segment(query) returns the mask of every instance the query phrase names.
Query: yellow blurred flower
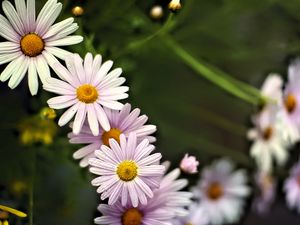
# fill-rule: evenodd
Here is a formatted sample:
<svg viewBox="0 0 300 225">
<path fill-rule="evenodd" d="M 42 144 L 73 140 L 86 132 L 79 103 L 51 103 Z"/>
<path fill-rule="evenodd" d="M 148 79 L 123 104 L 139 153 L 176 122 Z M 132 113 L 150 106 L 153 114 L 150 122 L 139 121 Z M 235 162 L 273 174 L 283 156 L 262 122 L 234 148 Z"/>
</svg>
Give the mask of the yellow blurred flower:
<svg viewBox="0 0 300 225">
<path fill-rule="evenodd" d="M 15 209 L 2 205 L 0 205 L 0 225 L 9 225 L 8 218 L 9 218 L 9 214 L 13 214 L 19 217 L 27 217 L 27 214 Z"/>
<path fill-rule="evenodd" d="M 16 196 L 20 196 L 28 190 L 28 184 L 22 180 L 15 180 L 10 183 L 10 189 L 13 195 L 14 194 Z"/>
<path fill-rule="evenodd" d="M 21 143 L 25 145 L 31 145 L 37 143 L 41 143 L 45 145 L 49 145 L 49 144 L 53 143 L 53 139 L 56 134 L 58 129 L 57 125 L 53 120 L 56 116 L 56 112 L 53 110 L 49 108 L 44 108 L 40 111 L 39 115 L 35 115 L 27 118 L 25 119 L 19 124 L 20 138 Z"/>
</svg>

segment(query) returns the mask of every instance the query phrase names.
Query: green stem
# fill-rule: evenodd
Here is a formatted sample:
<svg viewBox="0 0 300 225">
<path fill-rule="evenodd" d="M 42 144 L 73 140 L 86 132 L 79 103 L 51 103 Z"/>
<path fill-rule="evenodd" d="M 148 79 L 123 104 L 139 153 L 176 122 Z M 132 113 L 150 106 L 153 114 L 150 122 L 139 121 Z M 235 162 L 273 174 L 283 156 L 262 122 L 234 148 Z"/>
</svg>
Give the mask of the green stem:
<svg viewBox="0 0 300 225">
<path fill-rule="evenodd" d="M 187 64 L 191 67 L 200 75 L 204 77 L 213 83 L 222 88 L 233 95 L 247 102 L 255 105 L 259 103 L 259 99 L 257 97 L 250 95 L 236 86 L 235 82 L 232 82 L 233 78 L 232 77 L 229 81 L 228 78 L 218 74 L 212 69 L 207 66 L 203 63 L 201 61 L 197 60 L 189 53 L 178 44 L 169 36 L 167 34 L 163 34 L 165 35 L 162 35 L 162 39 L 171 50 L 178 56 Z"/>
<path fill-rule="evenodd" d="M 31 171 L 31 182 L 29 192 L 29 224 L 31 225 L 35 224 L 33 223 L 33 219 L 34 213 L 33 214 L 34 208 L 34 186 L 35 180 L 36 162 L 36 149 L 34 148 L 32 148 L 32 152 Z"/>
</svg>

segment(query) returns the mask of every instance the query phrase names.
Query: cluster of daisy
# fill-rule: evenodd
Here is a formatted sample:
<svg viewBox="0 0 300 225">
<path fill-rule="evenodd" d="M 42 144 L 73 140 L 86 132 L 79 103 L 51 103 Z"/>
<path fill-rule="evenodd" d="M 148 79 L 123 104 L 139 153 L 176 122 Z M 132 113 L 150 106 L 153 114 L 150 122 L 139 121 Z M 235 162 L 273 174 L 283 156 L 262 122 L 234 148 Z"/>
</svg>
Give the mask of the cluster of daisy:
<svg viewBox="0 0 300 225">
<path fill-rule="evenodd" d="M 300 139 L 300 60 L 297 59 L 289 65 L 287 81 L 285 85 L 280 75 L 276 74 L 271 74 L 267 77 L 262 86 L 261 92 L 268 100 L 262 103 L 258 111 L 252 118 L 255 128 L 249 130 L 248 135 L 249 139 L 254 141 L 251 147 L 250 152 L 251 156 L 255 158 L 259 171 L 256 177 L 256 181 L 262 190 L 261 200 L 257 206 L 258 211 L 265 211 L 270 203 L 274 200 L 276 185 L 276 180 L 272 174 L 274 165 L 282 167 L 288 159 L 288 152 Z M 286 181 L 284 187 L 288 204 L 290 208 L 296 208 L 300 214 L 300 162 L 291 171 L 291 175 Z"/>
</svg>

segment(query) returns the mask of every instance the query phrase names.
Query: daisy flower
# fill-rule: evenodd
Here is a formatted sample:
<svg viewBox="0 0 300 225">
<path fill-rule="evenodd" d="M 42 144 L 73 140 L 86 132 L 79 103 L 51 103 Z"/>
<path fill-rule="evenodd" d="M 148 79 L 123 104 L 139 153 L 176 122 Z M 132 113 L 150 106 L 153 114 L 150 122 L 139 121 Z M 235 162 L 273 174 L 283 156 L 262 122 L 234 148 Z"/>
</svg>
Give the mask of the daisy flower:
<svg viewBox="0 0 300 225">
<path fill-rule="evenodd" d="M 149 139 L 144 139 L 138 146 L 136 133 L 131 132 L 127 140 L 124 134 L 120 134 L 120 144 L 114 139 L 109 140 L 109 147 L 105 145 L 102 145 L 100 150 L 95 151 L 96 158 L 92 158 L 89 160 L 90 172 L 100 176 L 91 181 L 93 186 L 99 186 L 96 192 L 101 193 L 101 200 L 109 198 L 108 203 L 110 205 L 114 204 L 117 200 L 121 198 L 121 202 L 124 206 L 129 202 L 135 207 L 137 207 L 139 203 L 146 205 L 149 198 L 153 198 L 153 189 L 159 187 L 159 180 L 164 172 L 165 167 L 162 165 L 158 165 L 161 158 L 162 157 L 160 153 L 150 154 L 156 148 L 152 145 L 149 145 Z"/>
<path fill-rule="evenodd" d="M 89 159 L 95 157 L 94 151 L 97 149 L 100 149 L 103 144 L 109 147 L 109 139 L 112 138 L 119 142 L 120 140 L 120 135 L 123 134 L 128 137 L 130 132 L 135 132 L 137 136 L 137 142 L 140 143 L 144 139 L 148 139 L 150 143 L 154 142 L 156 140 L 154 136 L 149 136 L 156 131 L 156 126 L 152 125 L 145 125 L 148 119 L 146 115 L 140 115 L 140 109 L 137 108 L 131 111 L 131 105 L 127 103 L 120 111 L 104 108 L 104 111 L 107 116 L 111 128 L 108 132 L 100 128 L 99 134 L 98 136 L 94 136 L 87 123 L 84 124 L 81 130 L 81 134 L 76 135 L 71 132 L 68 136 L 70 139 L 70 143 L 83 144 L 89 144 L 81 148 L 74 153 L 73 156 L 76 159 L 81 159 L 80 164 L 81 167 L 87 167 Z"/>
<path fill-rule="evenodd" d="M 9 1 L 5 0 L 2 3 L 3 11 L 7 19 L 0 14 L 0 35 L 8 41 L 0 42 L 0 64 L 9 63 L 0 76 L 2 82 L 9 80 L 8 86 L 13 89 L 18 86 L 21 81 L 28 72 L 28 83 L 31 94 L 36 95 L 38 91 L 38 75 L 43 83 L 50 75 L 49 64 L 51 67 L 51 62 L 56 60 L 55 56 L 64 60 L 70 53 L 58 47 L 62 46 L 73 45 L 81 42 L 84 38 L 76 35 L 68 36 L 78 29 L 78 25 L 75 23 L 73 18 L 69 18 L 55 24 L 53 24 L 59 15 L 62 9 L 62 4 L 57 2 L 57 0 L 48 0 L 36 18 L 35 5 L 35 0 L 27 0 L 27 4 L 22 0 L 15 0 L 15 8 Z"/>
<path fill-rule="evenodd" d="M 286 161 L 288 157 L 287 148 L 288 150 L 289 145 L 283 138 L 281 130 L 284 128 L 278 124 L 277 115 L 277 107 L 275 106 L 271 107 L 267 110 L 262 111 L 259 115 L 254 118 L 255 128 L 250 129 L 248 133 L 248 138 L 254 141 L 250 149 L 251 156 L 255 159 L 260 170 L 267 172 L 272 171 L 273 165 L 273 157 L 279 166 L 283 165 Z"/>
<path fill-rule="evenodd" d="M 164 225 L 173 225 L 172 220 L 177 216 L 187 216 L 188 212 L 184 207 L 188 206 L 191 202 L 192 193 L 188 192 L 180 191 L 182 188 L 186 187 L 187 183 L 187 179 L 178 179 L 180 173 L 180 169 L 175 169 L 163 177 L 160 183 L 159 189 L 153 190 L 153 197 L 144 205 L 138 205 L 138 207 L 134 207 L 129 203 L 125 205 L 122 205 L 120 200 L 115 203 L 117 204 L 111 205 L 102 204 L 97 208 L 102 214 L 103 216 L 96 218 L 95 221 L 96 224 L 121 225 L 147 225 L 151 224 Z"/>
<path fill-rule="evenodd" d="M 253 208 L 260 214 L 268 212 L 272 203 L 274 202 L 276 194 L 276 189 L 277 183 L 275 179 L 271 174 L 263 172 L 258 172 L 255 177 L 255 180 L 259 190 L 259 194 L 256 197 L 253 204 Z"/>
<path fill-rule="evenodd" d="M 91 53 L 87 53 L 83 62 L 82 58 L 78 54 L 74 54 L 66 58 L 67 69 L 59 63 L 53 64 L 53 69 L 62 80 L 49 77 L 44 85 L 45 90 L 61 95 L 50 99 L 47 102 L 50 108 L 57 109 L 61 109 L 68 108 L 60 118 L 58 124 L 62 126 L 69 122 L 74 116 L 76 114 L 73 125 L 73 134 L 79 134 L 84 123 L 86 116 L 90 128 L 94 136 L 99 135 L 99 123 L 105 131 L 109 131 L 111 127 L 106 114 L 102 107 L 103 106 L 115 110 L 120 110 L 123 106 L 123 104 L 117 101 L 128 97 L 127 92 L 129 88 L 125 86 L 120 86 L 125 82 L 125 78 L 121 77 L 122 69 L 120 68 L 115 69 L 108 73 L 114 63 L 111 61 L 107 61 L 101 65 L 101 55 L 97 55 L 94 59 Z"/>
<path fill-rule="evenodd" d="M 284 188 L 285 193 L 286 191 L 286 200 L 290 209 L 296 209 L 300 215 L 300 162 L 297 163 L 299 164 L 297 164 L 291 169 L 289 178 L 285 181 Z"/>
<path fill-rule="evenodd" d="M 189 208 L 189 213 L 186 217 L 180 218 L 182 217 L 177 218 L 172 221 L 172 225 L 207 225 L 208 223 L 208 219 L 206 214 L 203 208 L 199 207 L 199 205 L 194 203 Z"/>
<path fill-rule="evenodd" d="M 199 207 L 203 208 L 208 219 L 210 224 L 214 224 L 233 223 L 238 221 L 241 216 L 243 212 L 244 198 L 250 194 L 250 189 L 246 184 L 247 178 L 244 170 L 233 171 L 233 164 L 229 160 L 223 159 L 216 162 L 209 167 L 204 169 L 200 180 L 197 186 L 192 189 L 195 197 L 199 202 Z"/>
</svg>

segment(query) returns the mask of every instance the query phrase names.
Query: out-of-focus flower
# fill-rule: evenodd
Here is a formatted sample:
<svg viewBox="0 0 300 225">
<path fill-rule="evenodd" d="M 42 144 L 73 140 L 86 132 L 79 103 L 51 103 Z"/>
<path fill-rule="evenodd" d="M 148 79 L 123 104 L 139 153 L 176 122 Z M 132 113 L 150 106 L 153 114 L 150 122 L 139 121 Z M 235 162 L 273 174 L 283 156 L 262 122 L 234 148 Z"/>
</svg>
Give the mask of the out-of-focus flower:
<svg viewBox="0 0 300 225">
<path fill-rule="evenodd" d="M 278 165 L 283 165 L 286 161 L 288 157 L 287 151 L 289 144 L 283 139 L 281 129 L 285 129 L 279 126 L 277 119 L 277 111 L 276 107 L 273 107 L 273 112 L 271 109 L 262 111 L 259 116 L 254 118 L 255 128 L 252 128 L 248 133 L 248 138 L 254 141 L 251 147 L 250 152 L 251 156 L 254 157 L 260 170 L 267 172 L 272 171 L 273 163 L 273 158 L 275 159 Z"/>
<path fill-rule="evenodd" d="M 11 214 L 15 215 L 19 217 L 27 217 L 27 214 L 24 213 L 18 210 L 2 205 L 0 205 L 0 224 L 7 225 L 9 225 L 8 218 L 9 218 L 9 214 Z"/>
<path fill-rule="evenodd" d="M 159 187 L 159 180 L 165 169 L 163 165 L 158 165 L 162 155 L 159 153 L 150 154 L 156 148 L 152 145 L 149 145 L 149 140 L 145 139 L 139 144 L 137 146 L 137 138 L 135 133 L 129 133 L 128 141 L 123 133 L 120 136 L 120 144 L 114 139 L 109 140 L 109 147 L 102 145 L 100 150 L 95 151 L 96 158 L 92 158 L 89 160 L 90 172 L 100 176 L 92 180 L 92 185 L 100 187 L 96 191 L 101 194 L 101 199 L 109 198 L 108 202 L 109 206 L 121 199 L 122 205 L 126 206 L 129 202 L 133 207 L 137 207 L 139 203 L 146 205 L 149 198 L 153 198 L 153 189 Z"/>
<path fill-rule="evenodd" d="M 107 61 L 101 65 L 101 55 L 97 55 L 94 59 L 91 53 L 87 53 L 84 60 L 77 54 L 74 54 L 66 58 L 67 69 L 59 63 L 56 63 L 53 67 L 54 70 L 62 80 L 49 77 L 44 85 L 45 90 L 61 95 L 48 100 L 49 107 L 55 109 L 61 109 L 68 108 L 60 118 L 58 124 L 62 126 L 69 122 L 74 116 L 73 131 L 74 134 L 79 134 L 86 118 L 86 116 L 90 128 L 94 136 L 99 135 L 99 122 L 105 131 L 109 131 L 111 128 L 106 114 L 102 108 L 105 107 L 115 110 L 119 110 L 123 108 L 123 104 L 117 101 L 119 100 L 127 98 L 129 94 L 125 93 L 130 89 L 126 86 L 120 86 L 125 82 L 125 78 L 121 77 L 122 69 L 118 68 L 108 73 L 114 63 L 111 61 Z"/>
<path fill-rule="evenodd" d="M 85 167 L 88 165 L 88 160 L 93 157 L 95 157 L 94 151 L 97 149 L 100 149 L 103 144 L 109 146 L 109 139 L 112 138 L 119 142 L 120 135 L 123 134 L 128 138 L 130 132 L 135 132 L 137 136 L 137 145 L 144 139 L 148 139 L 150 143 L 154 142 L 156 140 L 153 136 L 149 136 L 156 131 L 156 126 L 152 125 L 145 125 L 148 119 L 146 115 L 140 115 L 140 109 L 137 108 L 131 111 L 131 105 L 127 103 L 120 111 L 104 108 L 104 111 L 107 116 L 111 128 L 108 132 L 100 128 L 99 135 L 94 137 L 89 127 L 86 123 L 83 126 L 80 134 L 76 135 L 71 132 L 68 136 L 70 139 L 70 143 L 81 144 L 89 144 L 81 148 L 76 151 L 72 156 L 76 159 L 81 159 L 80 166 Z"/>
<path fill-rule="evenodd" d="M 290 174 L 290 175 L 287 179 L 284 184 L 284 190 L 286 193 L 286 200 L 289 208 L 292 209 L 296 209 L 300 215 L 300 161 L 291 169 Z"/>
<path fill-rule="evenodd" d="M 53 25 L 62 10 L 62 4 L 57 2 L 57 0 L 48 0 L 36 19 L 35 4 L 35 0 L 27 0 L 27 6 L 24 0 L 15 1 L 15 8 L 9 1 L 5 0 L 2 3 L 2 7 L 7 19 L 1 15 L 0 18 L 0 35 L 8 41 L 0 43 L 0 64 L 2 64 L 10 62 L 1 74 L 0 79 L 2 82 L 9 80 L 8 86 L 13 89 L 17 87 L 28 71 L 28 83 L 31 94 L 36 95 L 38 91 L 38 75 L 43 83 L 50 75 L 49 65 L 51 66 L 54 61 L 57 61 L 56 57 L 64 60 L 70 53 L 57 47 L 76 44 L 81 42 L 84 38 L 76 35 L 68 36 L 78 29 L 78 25 L 75 23 L 73 18 L 69 18 L 59 23 Z"/>
<path fill-rule="evenodd" d="M 169 4 L 168 6 L 170 10 L 175 12 L 181 9 L 182 6 L 181 5 L 180 0 L 172 0 Z"/>
<path fill-rule="evenodd" d="M 221 159 L 212 164 L 210 167 L 204 169 L 202 173 L 201 179 L 199 181 L 197 186 L 192 189 L 195 198 L 199 201 L 199 205 L 205 212 L 209 221 L 209 223 L 214 224 L 233 223 L 238 221 L 241 216 L 243 212 L 244 202 L 244 198 L 250 194 L 250 188 L 246 185 L 247 179 L 246 174 L 244 170 L 240 170 L 234 171 L 233 165 L 231 161 L 225 159 Z"/>
<path fill-rule="evenodd" d="M 186 173 L 191 174 L 197 173 L 198 171 L 197 166 L 198 168 L 199 163 L 196 158 L 195 156 L 188 156 L 188 154 L 185 154 L 184 158 L 181 160 L 180 167 L 181 170 Z"/>
<path fill-rule="evenodd" d="M 284 92 L 283 101 L 283 106 L 282 106 L 278 117 L 280 122 L 285 126 L 282 130 L 282 135 L 289 143 L 293 144 L 300 140 L 300 59 L 297 59 L 289 66 L 288 71 L 288 81 L 285 88 Z"/>
<path fill-rule="evenodd" d="M 259 194 L 258 195 L 255 199 L 253 203 L 253 206 L 254 210 L 261 214 L 266 213 L 269 211 L 271 205 L 274 201 L 276 196 L 276 189 L 277 183 L 275 179 L 271 174 L 263 172 L 258 172 L 255 177 L 255 180 L 259 190 Z"/>
<path fill-rule="evenodd" d="M 28 184 L 25 181 L 21 180 L 15 180 L 10 183 L 10 189 L 13 194 L 17 196 L 20 196 L 26 192 L 27 192 L 28 188 Z"/>
<path fill-rule="evenodd" d="M 56 114 L 55 110 L 48 107 L 44 107 L 40 112 L 40 116 L 44 119 L 48 119 L 52 120 L 56 118 Z"/>
<path fill-rule="evenodd" d="M 159 189 L 153 191 L 154 196 L 144 205 L 139 205 L 138 207 L 134 207 L 130 204 L 123 206 L 122 205 L 120 200 L 115 204 L 111 206 L 110 205 L 102 204 L 97 209 L 104 215 L 95 219 L 95 224 L 122 225 L 146 225 L 153 224 L 174 225 L 171 222 L 174 217 L 179 216 L 185 216 L 189 213 L 184 207 L 188 206 L 191 202 L 192 193 L 189 192 L 179 191 L 187 185 L 187 179 L 177 179 L 180 174 L 180 169 L 175 169 L 163 177 L 160 183 Z"/>
<path fill-rule="evenodd" d="M 57 127 L 56 123 L 52 120 L 43 118 L 39 115 L 35 115 L 30 117 L 29 117 L 20 122 L 19 126 L 18 127 L 20 134 L 20 140 L 22 144 L 27 145 L 31 145 L 37 143 L 44 143 L 42 144 L 48 145 L 53 143 L 53 139 L 57 132 L 58 127 Z"/>
<path fill-rule="evenodd" d="M 178 217 L 172 221 L 172 225 L 206 225 L 208 224 L 208 220 L 207 216 L 205 212 L 199 205 L 194 203 L 189 208 L 189 213 L 186 217 L 180 218 L 182 217 Z"/>
<path fill-rule="evenodd" d="M 153 6 L 150 11 L 150 17 L 153 19 L 157 20 L 162 18 L 164 13 L 163 10 L 162 6 L 158 5 L 154 6 Z"/>
<path fill-rule="evenodd" d="M 83 7 L 79 6 L 76 6 L 72 8 L 72 13 L 74 16 L 79 17 L 83 15 L 84 11 Z"/>
</svg>

